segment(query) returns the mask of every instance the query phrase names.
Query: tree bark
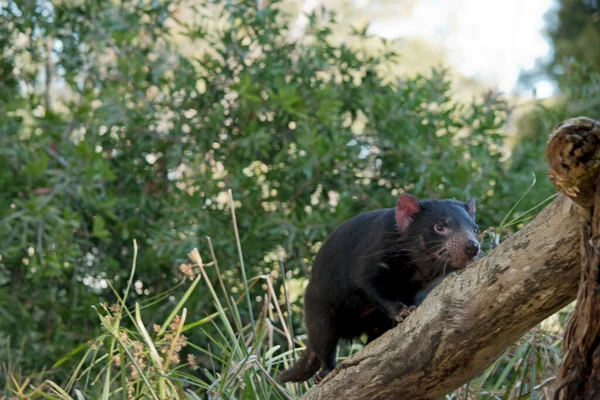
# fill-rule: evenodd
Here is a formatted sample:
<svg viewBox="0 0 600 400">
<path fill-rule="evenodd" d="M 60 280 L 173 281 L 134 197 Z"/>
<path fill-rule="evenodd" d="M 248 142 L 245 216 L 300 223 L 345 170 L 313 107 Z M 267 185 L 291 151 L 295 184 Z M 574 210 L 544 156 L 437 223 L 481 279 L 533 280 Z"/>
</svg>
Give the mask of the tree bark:
<svg viewBox="0 0 600 400">
<path fill-rule="evenodd" d="M 581 258 L 579 251 L 583 221 L 580 207 L 561 194 L 523 229 L 500 245 L 486 257 L 467 269 L 448 277 L 428 296 L 423 304 L 402 323 L 342 363 L 321 383 L 305 394 L 301 399 L 411 399 L 437 399 L 462 385 L 478 375 L 513 343 L 534 326 L 575 299 L 579 278 Z"/>
<path fill-rule="evenodd" d="M 597 121 L 584 117 L 580 117 L 566 120 L 556 126 L 550 138 L 547 148 L 547 157 L 550 169 L 548 175 L 552 183 L 562 192 L 568 196 L 575 202 L 585 208 L 593 207 L 596 189 L 596 184 L 600 169 L 600 125 Z"/>
<path fill-rule="evenodd" d="M 565 121 L 556 127 L 550 139 L 547 150 L 547 156 L 550 167 L 549 176 L 556 186 L 584 208 L 588 216 L 586 223 L 582 225 L 581 256 L 581 270 L 576 309 L 568 321 L 563 342 L 563 361 L 559 369 L 555 385 L 555 399 L 600 399 L 600 231 L 600 189 L 598 173 L 600 169 L 600 122 L 581 117 Z"/>
</svg>

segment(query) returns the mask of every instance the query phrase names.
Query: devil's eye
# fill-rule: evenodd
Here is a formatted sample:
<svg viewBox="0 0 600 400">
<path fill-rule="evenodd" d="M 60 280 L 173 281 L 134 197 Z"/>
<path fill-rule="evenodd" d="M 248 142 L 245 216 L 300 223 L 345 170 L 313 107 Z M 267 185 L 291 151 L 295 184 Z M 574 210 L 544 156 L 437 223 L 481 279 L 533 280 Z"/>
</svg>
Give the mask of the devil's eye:
<svg viewBox="0 0 600 400">
<path fill-rule="evenodd" d="M 445 230 L 445 226 L 442 224 L 436 224 L 434 227 L 434 229 L 438 232 L 443 232 Z"/>
</svg>

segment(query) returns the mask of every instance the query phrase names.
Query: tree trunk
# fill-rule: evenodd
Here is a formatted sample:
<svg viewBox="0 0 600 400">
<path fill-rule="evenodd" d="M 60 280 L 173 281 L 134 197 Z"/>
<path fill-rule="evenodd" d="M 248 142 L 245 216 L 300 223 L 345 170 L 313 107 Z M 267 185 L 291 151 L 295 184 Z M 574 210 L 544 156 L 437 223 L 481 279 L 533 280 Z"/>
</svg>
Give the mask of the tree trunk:
<svg viewBox="0 0 600 400">
<path fill-rule="evenodd" d="M 320 384 L 304 395 L 301 399 L 411 399 L 437 399 L 462 385 L 478 375 L 513 343 L 534 326 L 572 301 L 576 297 L 581 257 L 578 249 L 581 241 L 582 223 L 581 208 L 561 194 L 523 229 L 500 245 L 485 258 L 475 263 L 472 267 L 450 276 L 428 296 L 422 305 L 402 323 L 342 363 Z"/>
<path fill-rule="evenodd" d="M 600 122 L 581 117 L 565 121 L 556 127 L 548 144 L 547 155 L 550 167 L 549 176 L 558 189 L 562 191 L 583 207 L 589 217 L 582 227 L 581 254 L 581 272 L 576 308 L 568 322 L 563 343 L 563 361 L 559 369 L 555 387 L 555 399 L 600 399 L 600 250 L 600 189 L 598 173 L 600 169 Z"/>
</svg>

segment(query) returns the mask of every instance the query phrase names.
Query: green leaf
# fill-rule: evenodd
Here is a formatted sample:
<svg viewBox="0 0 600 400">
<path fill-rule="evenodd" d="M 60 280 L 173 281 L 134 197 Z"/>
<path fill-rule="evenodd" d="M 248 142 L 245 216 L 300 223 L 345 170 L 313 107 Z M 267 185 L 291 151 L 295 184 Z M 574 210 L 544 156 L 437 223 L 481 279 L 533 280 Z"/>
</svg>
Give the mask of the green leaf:
<svg viewBox="0 0 600 400">
<path fill-rule="evenodd" d="M 106 225 L 104 219 L 100 216 L 96 216 L 94 219 L 93 224 L 92 235 L 95 237 L 104 241 L 107 241 L 110 237 L 111 236 L 110 232 L 106 229 Z"/>
</svg>

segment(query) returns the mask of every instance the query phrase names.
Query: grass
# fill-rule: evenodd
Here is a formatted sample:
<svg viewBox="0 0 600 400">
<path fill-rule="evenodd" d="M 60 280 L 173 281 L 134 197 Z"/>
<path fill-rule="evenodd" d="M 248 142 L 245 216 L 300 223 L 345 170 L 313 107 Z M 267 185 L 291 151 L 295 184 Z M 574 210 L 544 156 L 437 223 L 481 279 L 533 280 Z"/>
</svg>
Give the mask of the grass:
<svg viewBox="0 0 600 400">
<path fill-rule="evenodd" d="M 310 388 L 309 383 L 280 386 L 273 379 L 278 370 L 288 367 L 303 349 L 302 336 L 294 334 L 285 273 L 280 274 L 283 280 L 282 293 L 276 292 L 272 275 L 262 275 L 248 279 L 242 267 L 244 291 L 237 299 L 227 290 L 211 241 L 207 237 L 209 262 L 205 263 L 198 249 L 194 249 L 187 255 L 191 263 L 180 265 L 181 272 L 186 278 L 186 290 L 162 324 L 149 326 L 146 307 L 137 303 L 127 308 L 127 300 L 135 276 L 138 248 L 134 240 L 134 253 L 130 276 L 123 296 L 113 289 L 118 301 L 111 305 L 103 304 L 94 309 L 104 333 L 81 345 L 55 363 L 52 369 L 70 368 L 68 380 L 58 383 L 44 378 L 44 373 L 31 377 L 22 377 L 9 363 L 2 366 L 0 373 L 10 376 L 7 387 L 0 394 L 0 399 L 124 399 L 296 399 Z M 568 307 L 530 331 L 487 368 L 480 376 L 449 395 L 445 399 L 549 399 L 554 376 L 560 360 L 562 330 Z M 193 291 L 201 289 L 209 290 L 216 312 L 198 320 L 192 320 L 185 305 Z M 233 198 L 229 193 L 236 241 L 240 262 L 243 267 L 243 255 L 238 233 Z M 485 231 L 484 237 L 491 249 L 499 244 L 501 229 Z M 340 346 L 339 357 L 343 358 L 359 350 L 363 346 L 356 342 Z M 249 295 L 251 289 L 259 283 L 266 288 L 261 302 L 253 302 Z M 533 209 L 510 220 L 508 214 L 500 228 L 523 222 Z M 185 335 L 190 332 L 201 332 L 206 340 L 204 347 L 193 343 Z M 219 285 L 214 287 L 206 271 L 212 267 Z M 168 296 L 158 295 L 150 303 L 166 302 Z M 242 319 L 242 310 L 248 317 Z M 283 273 L 285 265 L 280 262 Z"/>
</svg>

